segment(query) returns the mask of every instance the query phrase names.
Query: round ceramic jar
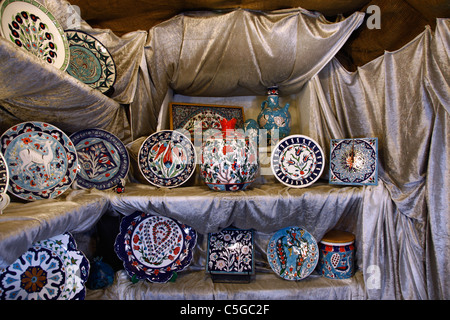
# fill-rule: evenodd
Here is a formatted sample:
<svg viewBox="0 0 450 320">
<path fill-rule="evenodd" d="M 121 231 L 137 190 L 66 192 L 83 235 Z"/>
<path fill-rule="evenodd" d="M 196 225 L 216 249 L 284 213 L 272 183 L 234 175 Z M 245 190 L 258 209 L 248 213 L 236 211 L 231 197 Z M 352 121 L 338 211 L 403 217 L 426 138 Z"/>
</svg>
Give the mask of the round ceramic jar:
<svg viewBox="0 0 450 320">
<path fill-rule="evenodd" d="M 236 121 L 234 118 L 229 121 L 225 119 L 221 121 L 222 128 L 222 132 L 217 132 L 208 138 L 202 145 L 202 160 L 200 166 L 201 175 L 206 184 L 213 190 L 224 191 L 233 191 L 244 190 L 254 181 L 259 166 L 257 156 L 257 151 L 256 144 L 242 133 L 233 129 Z"/>
<path fill-rule="evenodd" d="M 319 255 L 318 270 L 321 275 L 327 278 L 334 279 L 346 279 L 352 277 L 354 273 L 354 240 L 355 238 L 353 234 L 348 232 L 336 230 L 332 230 L 325 235 L 319 243 Z"/>
</svg>

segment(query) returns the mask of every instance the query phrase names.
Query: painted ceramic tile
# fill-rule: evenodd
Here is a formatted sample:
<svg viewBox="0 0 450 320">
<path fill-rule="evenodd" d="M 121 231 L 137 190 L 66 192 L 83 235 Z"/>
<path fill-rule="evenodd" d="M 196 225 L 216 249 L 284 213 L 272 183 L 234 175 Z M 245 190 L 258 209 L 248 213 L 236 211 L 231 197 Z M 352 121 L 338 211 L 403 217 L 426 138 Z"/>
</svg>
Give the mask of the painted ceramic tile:
<svg viewBox="0 0 450 320">
<path fill-rule="evenodd" d="M 254 273 L 253 239 L 253 230 L 243 230 L 231 228 L 227 228 L 217 233 L 210 233 L 208 237 L 208 246 L 207 269 L 208 272 L 218 274 L 243 274 L 245 275 Z"/>
<path fill-rule="evenodd" d="M 52 14 L 45 6 L 34 0 L 25 1 L 19 0 L 5 0 L 1 5 L 0 10 L 1 32 L 4 37 L 29 53 L 58 68 L 64 71 L 67 67 L 69 62 L 69 46 L 63 30 L 60 24 Z"/>
<path fill-rule="evenodd" d="M 361 138 L 357 139 L 335 139 L 331 140 L 330 162 L 330 175 L 329 180 L 330 184 L 355 185 L 377 185 L 378 181 L 378 142 L 377 138 Z"/>
</svg>

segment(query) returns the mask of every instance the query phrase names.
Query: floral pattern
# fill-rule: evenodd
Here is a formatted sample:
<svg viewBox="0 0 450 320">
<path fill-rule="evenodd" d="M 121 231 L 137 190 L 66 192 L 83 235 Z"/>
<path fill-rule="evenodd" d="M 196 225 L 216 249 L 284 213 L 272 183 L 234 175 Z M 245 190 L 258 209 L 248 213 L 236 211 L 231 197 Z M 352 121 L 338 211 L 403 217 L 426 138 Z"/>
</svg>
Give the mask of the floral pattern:
<svg viewBox="0 0 450 320">
<path fill-rule="evenodd" d="M 208 236 L 208 248 L 207 271 L 211 273 L 249 274 L 254 273 L 253 246 L 253 230 L 242 230 L 231 228 L 227 228 L 217 233 L 210 233 Z"/>
<path fill-rule="evenodd" d="M 335 245 L 331 245 L 319 243 L 319 249 L 320 253 L 319 255 L 318 272 L 322 274 L 322 276 L 332 279 L 345 279 L 349 278 L 353 275 L 354 271 L 354 244 L 342 245 L 337 244 Z"/>
<path fill-rule="evenodd" d="M 330 164 L 330 176 L 329 180 L 331 184 L 362 185 L 376 185 L 378 178 L 378 163 L 377 158 L 378 138 L 362 138 L 360 139 L 334 139 L 331 141 Z"/>
<path fill-rule="evenodd" d="M 272 237 L 268 245 L 267 252 L 268 261 L 273 271 L 281 277 L 287 280 L 300 280 L 305 278 L 310 275 L 317 265 L 319 257 L 319 253 L 317 243 L 313 236 L 304 229 L 299 227 L 287 227 L 276 232 Z"/>
</svg>

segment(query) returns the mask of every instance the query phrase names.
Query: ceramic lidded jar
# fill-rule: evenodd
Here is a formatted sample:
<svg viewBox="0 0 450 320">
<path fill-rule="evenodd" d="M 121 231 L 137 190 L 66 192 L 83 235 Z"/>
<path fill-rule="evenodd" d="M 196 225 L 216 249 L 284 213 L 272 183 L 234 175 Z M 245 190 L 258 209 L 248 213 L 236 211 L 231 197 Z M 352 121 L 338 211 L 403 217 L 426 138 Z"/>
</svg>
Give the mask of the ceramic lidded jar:
<svg viewBox="0 0 450 320">
<path fill-rule="evenodd" d="M 354 240 L 355 238 L 353 234 L 348 232 L 337 230 L 331 230 L 326 234 L 319 243 L 319 257 L 318 270 L 321 275 L 327 278 L 334 279 L 346 279 L 352 277 L 354 273 Z"/>
<path fill-rule="evenodd" d="M 235 130 L 236 119 L 229 120 L 225 119 L 221 120 L 222 131 L 216 131 L 207 138 L 202 145 L 202 161 L 200 165 L 201 175 L 205 182 L 212 190 L 227 191 L 231 191 L 244 190 L 254 181 L 259 165 L 257 157 L 257 147 L 255 143 L 239 130 Z"/>
<path fill-rule="evenodd" d="M 266 100 L 261 103 L 261 110 L 258 116 L 257 121 L 260 128 L 267 130 L 267 138 L 269 145 L 273 139 L 274 144 L 275 143 L 289 135 L 291 128 L 291 116 L 288 110 L 289 106 L 289 102 L 283 107 L 279 106 L 278 93 L 278 87 L 274 86 L 275 87 L 269 87 L 267 92 L 268 96 Z"/>
</svg>

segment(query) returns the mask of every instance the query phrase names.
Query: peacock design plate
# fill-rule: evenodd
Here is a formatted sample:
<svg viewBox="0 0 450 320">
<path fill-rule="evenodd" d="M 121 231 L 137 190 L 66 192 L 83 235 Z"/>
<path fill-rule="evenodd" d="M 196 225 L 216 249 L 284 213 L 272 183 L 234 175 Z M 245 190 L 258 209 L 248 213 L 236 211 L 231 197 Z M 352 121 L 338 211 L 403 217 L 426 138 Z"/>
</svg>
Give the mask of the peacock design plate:
<svg viewBox="0 0 450 320">
<path fill-rule="evenodd" d="M 110 189 L 122 184 L 128 173 L 129 167 L 129 156 L 126 148 L 119 138 L 107 131 L 99 129 L 88 129 L 75 132 L 70 137 L 77 151 L 78 159 L 80 170 L 77 175 L 76 180 L 77 185 L 83 188 L 95 188 L 101 190 Z"/>
<path fill-rule="evenodd" d="M 0 269 L 0 300 L 81 300 L 85 298 L 86 291 L 85 286 L 89 273 L 89 262 L 82 252 L 77 250 L 75 241 L 69 233 L 65 233 L 45 240 L 35 242 L 26 252 L 13 263 L 4 269 Z"/>
<path fill-rule="evenodd" d="M 70 61 L 66 71 L 69 74 L 93 88 L 98 90 L 103 93 L 109 95 L 116 80 L 116 68 L 115 63 L 111 55 L 105 46 L 99 40 L 85 32 L 78 30 L 66 30 L 65 33 L 69 43 L 70 57 Z"/>
<path fill-rule="evenodd" d="M 14 43 L 19 47 L 63 71 L 68 67 L 70 53 L 69 50 L 69 45 L 63 30 L 58 21 L 48 9 L 37 1 L 31 0 L 4 0 L 0 8 L 0 31 L 4 37 Z"/>
<path fill-rule="evenodd" d="M 123 218 L 121 223 L 119 235 L 116 237 L 115 248 L 117 255 L 123 262 L 125 269 L 131 277 L 135 277 L 138 279 L 146 279 L 152 282 L 164 283 L 170 280 L 175 273 L 183 270 L 190 264 L 193 254 L 193 249 L 196 244 L 197 238 L 197 232 L 188 226 L 168 217 L 152 215 L 137 211 L 130 215 Z"/>
<path fill-rule="evenodd" d="M 271 160 L 271 165 L 272 171 L 277 179 L 282 183 L 290 187 L 302 188 L 313 184 L 321 175 L 324 168 L 325 162 L 322 149 L 318 143 L 309 137 L 301 135 L 290 135 L 277 143 L 272 153 Z"/>
<path fill-rule="evenodd" d="M 18 197 L 27 200 L 34 200 L 56 198 L 69 188 L 76 176 L 78 168 L 77 153 L 74 145 L 67 135 L 62 131 L 56 127 L 50 124 L 42 122 L 23 122 L 12 127 L 5 132 L 0 138 L 0 150 L 3 154 L 8 166 L 9 176 L 9 184 L 8 191 Z"/>
<path fill-rule="evenodd" d="M 267 249 L 267 255 L 268 261 L 273 271 L 279 276 L 287 280 L 301 280 L 307 277 L 313 272 L 318 262 L 319 256 L 319 252 L 317 243 L 314 237 L 306 230 L 300 227 L 291 226 L 277 231 L 270 239 Z"/>
<path fill-rule="evenodd" d="M 378 138 L 359 138 L 357 139 L 331 139 L 330 164 L 330 171 L 329 180 L 330 184 L 355 185 L 377 185 L 378 181 L 378 163 L 377 159 L 378 149 Z"/>
<path fill-rule="evenodd" d="M 184 135 L 179 132 L 170 130 L 163 130 L 150 135 L 142 144 L 138 154 L 138 164 L 141 172 L 147 181 L 156 186 L 170 188 L 179 186 L 186 182 L 191 177 L 195 170 L 196 166 L 196 154 L 193 143 Z"/>
</svg>

